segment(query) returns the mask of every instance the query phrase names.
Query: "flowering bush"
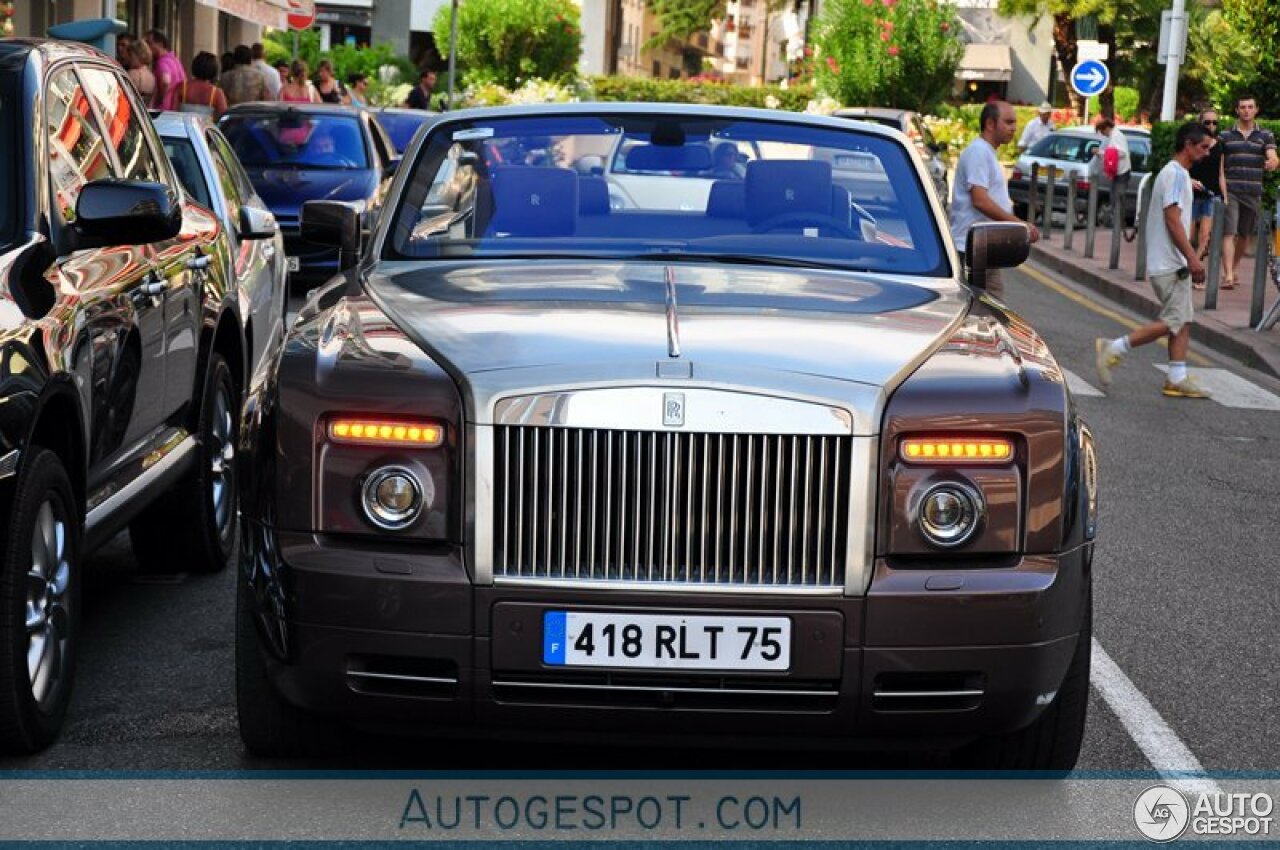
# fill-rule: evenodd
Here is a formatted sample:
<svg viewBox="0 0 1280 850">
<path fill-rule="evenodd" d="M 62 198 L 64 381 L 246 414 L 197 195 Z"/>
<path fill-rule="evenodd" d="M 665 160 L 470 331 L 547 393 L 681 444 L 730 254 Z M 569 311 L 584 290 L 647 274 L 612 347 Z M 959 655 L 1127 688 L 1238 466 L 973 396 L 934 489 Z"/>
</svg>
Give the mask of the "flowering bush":
<svg viewBox="0 0 1280 850">
<path fill-rule="evenodd" d="M 808 114 L 827 115 L 832 114 L 842 106 L 838 101 L 826 96 L 823 96 L 809 101 L 805 107 L 804 112 Z"/>
<path fill-rule="evenodd" d="M 581 33 L 579 8 L 572 0 L 469 0 L 459 5 L 457 57 L 468 85 L 495 83 L 509 90 L 517 89 L 525 79 L 568 81 L 575 77 L 580 53 Z M 448 3 L 441 5 L 433 22 L 440 54 L 448 56 L 451 7 Z"/>
<path fill-rule="evenodd" d="M 948 95 L 964 48 L 958 37 L 960 24 L 953 5 L 935 0 L 826 0 L 817 19 L 813 71 L 819 92 L 847 105 L 896 107 L 927 111 Z"/>
</svg>

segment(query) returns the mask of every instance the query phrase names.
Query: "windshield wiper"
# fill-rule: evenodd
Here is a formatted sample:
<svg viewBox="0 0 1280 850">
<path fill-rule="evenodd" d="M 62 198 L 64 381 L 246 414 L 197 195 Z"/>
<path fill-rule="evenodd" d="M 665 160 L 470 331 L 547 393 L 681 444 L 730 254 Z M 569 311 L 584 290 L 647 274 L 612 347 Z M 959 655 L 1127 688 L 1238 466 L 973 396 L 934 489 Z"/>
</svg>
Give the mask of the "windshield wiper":
<svg viewBox="0 0 1280 850">
<path fill-rule="evenodd" d="M 864 271 L 868 269 L 850 267 L 842 264 L 781 256 L 738 253 L 713 253 L 659 250 L 655 251 L 613 257 L 614 259 L 627 260 L 685 261 L 751 265 L 771 265 L 792 268 L 816 268 L 847 271 Z"/>
</svg>

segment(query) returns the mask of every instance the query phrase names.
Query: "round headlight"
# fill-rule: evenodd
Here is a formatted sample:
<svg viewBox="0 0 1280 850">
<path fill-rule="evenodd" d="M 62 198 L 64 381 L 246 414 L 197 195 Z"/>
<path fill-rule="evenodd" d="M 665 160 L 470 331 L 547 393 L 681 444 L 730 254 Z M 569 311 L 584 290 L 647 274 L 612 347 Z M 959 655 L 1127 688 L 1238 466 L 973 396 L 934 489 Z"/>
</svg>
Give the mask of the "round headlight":
<svg viewBox="0 0 1280 850">
<path fill-rule="evenodd" d="M 972 487 L 963 484 L 947 482 L 935 485 L 928 490 L 921 500 L 918 511 L 918 523 L 921 532 L 930 543 L 943 547 L 952 547 L 960 545 L 969 540 L 979 527 L 984 513 L 984 505 L 980 494 Z"/>
<path fill-rule="evenodd" d="M 367 519 L 377 527 L 389 530 L 397 530 L 405 528 L 417 519 L 423 509 L 423 487 L 414 472 L 401 467 L 383 467 L 371 473 L 366 479 L 362 488 L 362 507 Z"/>
</svg>

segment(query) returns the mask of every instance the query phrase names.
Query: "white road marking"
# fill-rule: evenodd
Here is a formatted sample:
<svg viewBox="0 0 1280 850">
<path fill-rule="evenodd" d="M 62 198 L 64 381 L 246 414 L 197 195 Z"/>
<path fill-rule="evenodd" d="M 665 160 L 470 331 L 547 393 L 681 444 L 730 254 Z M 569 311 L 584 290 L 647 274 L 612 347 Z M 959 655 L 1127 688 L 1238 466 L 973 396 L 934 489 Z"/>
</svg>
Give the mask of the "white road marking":
<svg viewBox="0 0 1280 850">
<path fill-rule="evenodd" d="M 1156 771 L 1181 790 L 1191 793 L 1216 793 L 1220 790 L 1216 782 L 1207 777 L 1188 777 L 1181 774 L 1204 773 L 1202 765 L 1141 692 L 1094 638 L 1092 644 L 1091 683 L 1111 709 Z"/>
<path fill-rule="evenodd" d="M 1105 393 L 1091 385 L 1077 374 L 1068 369 L 1062 368 L 1068 386 L 1073 395 L 1082 396 L 1104 397 Z"/>
<path fill-rule="evenodd" d="M 1227 407 L 1260 410 L 1280 411 L 1280 397 L 1235 374 L 1229 370 L 1218 368 L 1193 368 L 1188 371 L 1205 390 L 1209 392 L 1211 400 Z M 1167 373 L 1168 368 L 1167 364 L 1153 364 L 1158 370 Z"/>
</svg>

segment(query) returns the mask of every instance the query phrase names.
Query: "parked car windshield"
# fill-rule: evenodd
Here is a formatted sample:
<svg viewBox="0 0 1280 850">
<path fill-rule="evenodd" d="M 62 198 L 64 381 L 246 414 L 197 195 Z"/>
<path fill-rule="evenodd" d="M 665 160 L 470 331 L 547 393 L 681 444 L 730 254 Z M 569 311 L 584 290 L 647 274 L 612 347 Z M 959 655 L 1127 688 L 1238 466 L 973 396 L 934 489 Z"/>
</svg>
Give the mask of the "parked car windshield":
<svg viewBox="0 0 1280 850">
<path fill-rule="evenodd" d="M 1049 135 L 1032 147 L 1029 154 L 1037 157 L 1074 162 L 1087 162 L 1100 143 L 1100 137 L 1060 133 Z"/>
<path fill-rule="evenodd" d="M 192 199 L 206 208 L 211 207 L 211 200 L 195 148 L 189 139 L 164 137 L 163 146 L 183 186 Z"/>
<path fill-rule="evenodd" d="M 0 170 L 0 244 L 8 245 L 15 240 L 17 209 L 17 164 L 15 155 L 15 114 L 20 108 L 14 96 L 17 90 L 18 75 L 12 72 L 0 73 Z"/>
<path fill-rule="evenodd" d="M 595 116 L 570 115 L 479 119 L 436 126 L 423 148 L 399 197 L 384 258 L 530 257 L 683 258 L 807 265 L 943 276 L 951 274 L 937 222 L 907 150 L 899 142 L 851 125 L 849 130 L 771 121 L 630 114 Z"/>
<path fill-rule="evenodd" d="M 353 116 L 285 111 L 276 113 L 225 116 L 219 125 L 243 165 L 249 168 L 342 169 L 364 169 L 370 167 L 359 121 Z"/>
<path fill-rule="evenodd" d="M 399 153 L 404 153 L 420 126 L 434 115 L 425 111 L 411 112 L 398 112 L 384 111 L 378 113 L 376 119 L 386 131 Z"/>
</svg>

